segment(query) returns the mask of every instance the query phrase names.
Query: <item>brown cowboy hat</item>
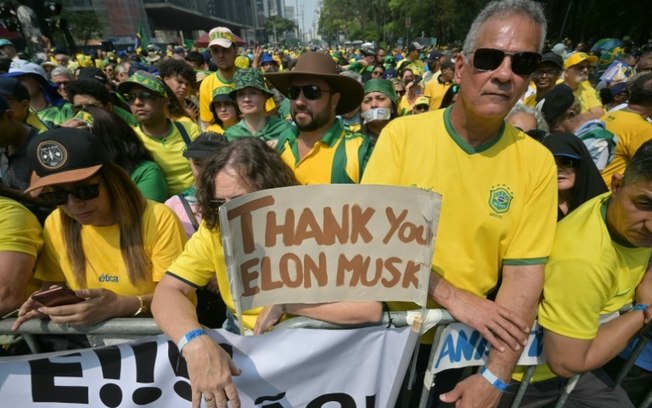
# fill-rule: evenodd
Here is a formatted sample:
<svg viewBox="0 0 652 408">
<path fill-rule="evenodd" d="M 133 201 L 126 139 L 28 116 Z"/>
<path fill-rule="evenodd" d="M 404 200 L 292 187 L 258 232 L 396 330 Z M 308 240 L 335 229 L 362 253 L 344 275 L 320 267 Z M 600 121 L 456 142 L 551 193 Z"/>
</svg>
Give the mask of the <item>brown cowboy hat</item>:
<svg viewBox="0 0 652 408">
<path fill-rule="evenodd" d="M 306 52 L 300 56 L 295 67 L 292 71 L 266 74 L 265 76 L 277 90 L 287 97 L 290 84 L 293 78 L 300 76 L 312 76 L 320 78 L 326 81 L 341 94 L 340 99 L 336 108 L 336 113 L 341 114 L 350 112 L 359 107 L 364 96 L 364 91 L 362 85 L 355 79 L 338 74 L 337 65 L 328 54 L 316 52 Z"/>
</svg>

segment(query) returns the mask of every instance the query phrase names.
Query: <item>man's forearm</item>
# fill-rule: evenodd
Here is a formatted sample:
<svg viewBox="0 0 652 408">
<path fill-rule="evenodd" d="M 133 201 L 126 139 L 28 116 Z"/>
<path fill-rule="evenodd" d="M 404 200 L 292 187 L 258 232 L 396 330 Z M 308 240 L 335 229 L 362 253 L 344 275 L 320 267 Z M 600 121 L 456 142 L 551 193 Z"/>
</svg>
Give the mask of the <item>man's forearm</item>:
<svg viewBox="0 0 652 408">
<path fill-rule="evenodd" d="M 536 315 L 539 298 L 542 290 L 544 278 L 544 265 L 528 265 L 526 266 L 504 266 L 502 282 L 496 297 L 496 303 L 512 311 L 531 328 Z M 523 348 L 516 350 L 507 347 L 504 351 L 491 350 L 487 367 L 497 376 L 507 382 L 510 378 L 515 365 L 521 355 Z"/>
<path fill-rule="evenodd" d="M 428 291 L 429 297 L 435 301 L 439 305 L 445 308 L 450 308 L 454 295 L 454 291 L 457 289 L 439 275 L 431 271 Z"/>
</svg>

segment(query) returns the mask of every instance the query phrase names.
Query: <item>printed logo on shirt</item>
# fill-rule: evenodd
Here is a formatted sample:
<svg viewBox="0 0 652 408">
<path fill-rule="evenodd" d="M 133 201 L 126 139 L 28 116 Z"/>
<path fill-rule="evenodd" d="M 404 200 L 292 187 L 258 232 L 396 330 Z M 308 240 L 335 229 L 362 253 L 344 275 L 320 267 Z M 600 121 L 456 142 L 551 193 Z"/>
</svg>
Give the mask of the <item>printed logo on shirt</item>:
<svg viewBox="0 0 652 408">
<path fill-rule="evenodd" d="M 114 283 L 118 283 L 119 281 L 119 277 L 114 275 L 103 274 L 99 276 L 99 282 L 105 282 Z"/>
<path fill-rule="evenodd" d="M 489 201 L 489 205 L 492 210 L 497 214 L 504 214 L 509 210 L 511 202 L 513 198 L 513 194 L 506 185 L 495 185 L 490 190 Z"/>
</svg>

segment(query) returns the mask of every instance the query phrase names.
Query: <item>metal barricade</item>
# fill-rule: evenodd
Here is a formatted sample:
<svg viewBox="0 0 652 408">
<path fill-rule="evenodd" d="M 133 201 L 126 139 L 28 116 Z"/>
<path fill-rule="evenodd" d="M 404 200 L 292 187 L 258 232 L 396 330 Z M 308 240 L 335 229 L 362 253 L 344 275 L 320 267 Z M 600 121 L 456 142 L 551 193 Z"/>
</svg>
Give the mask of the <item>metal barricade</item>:
<svg viewBox="0 0 652 408">
<path fill-rule="evenodd" d="M 11 328 L 16 319 L 11 318 L 0 320 L 0 334 L 11 335 L 22 335 L 33 354 L 42 352 L 35 335 L 50 334 L 86 335 L 92 347 L 99 347 L 137 339 L 143 337 L 161 334 L 162 332 L 152 318 L 116 318 L 88 326 L 68 326 L 55 323 L 48 320 L 31 320 L 24 322 L 18 330 L 14 332 Z"/>
<path fill-rule="evenodd" d="M 33 354 L 41 352 L 35 336 L 42 334 L 85 334 L 93 348 L 160 334 L 161 331 L 152 318 L 116 318 L 90 326 L 80 327 L 71 327 L 44 320 L 31 320 L 24 323 L 15 333 L 11 328 L 16 319 L 11 318 L 0 320 L 0 334 L 23 336 Z M 442 309 L 430 309 L 423 316 L 419 310 L 403 312 L 385 312 L 380 322 L 349 326 L 338 325 L 303 317 L 298 317 L 281 322 L 276 326 L 275 330 L 302 328 L 337 329 L 363 327 L 382 325 L 389 327 L 403 327 L 413 325 L 416 319 L 422 319 L 423 333 L 436 326 L 436 332 L 429 359 L 428 367 L 431 367 L 436 357 L 435 351 L 446 326 L 455 321 L 449 313 Z M 621 383 L 642 351 L 652 340 L 652 324 L 641 334 L 640 339 L 615 381 L 617 385 Z M 518 407 L 530 382 L 535 366 L 529 366 L 512 404 L 512 408 Z M 570 379 L 557 403 L 556 408 L 563 406 L 579 379 L 579 374 Z M 436 375 L 425 379 L 419 407 L 425 407 L 430 389 L 435 384 Z M 637 408 L 652 408 L 652 390 L 651 390 Z"/>
</svg>

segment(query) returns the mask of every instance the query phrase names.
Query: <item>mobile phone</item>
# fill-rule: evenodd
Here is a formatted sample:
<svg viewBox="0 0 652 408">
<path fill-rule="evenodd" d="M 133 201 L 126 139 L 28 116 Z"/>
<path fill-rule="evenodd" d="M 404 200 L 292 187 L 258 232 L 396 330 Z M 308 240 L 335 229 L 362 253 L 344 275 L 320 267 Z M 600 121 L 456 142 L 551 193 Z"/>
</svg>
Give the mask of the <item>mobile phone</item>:
<svg viewBox="0 0 652 408">
<path fill-rule="evenodd" d="M 70 288 L 63 286 L 58 286 L 36 292 L 31 295 L 31 299 L 45 306 L 51 307 L 78 303 L 83 301 L 84 299 L 77 296 Z"/>
</svg>

